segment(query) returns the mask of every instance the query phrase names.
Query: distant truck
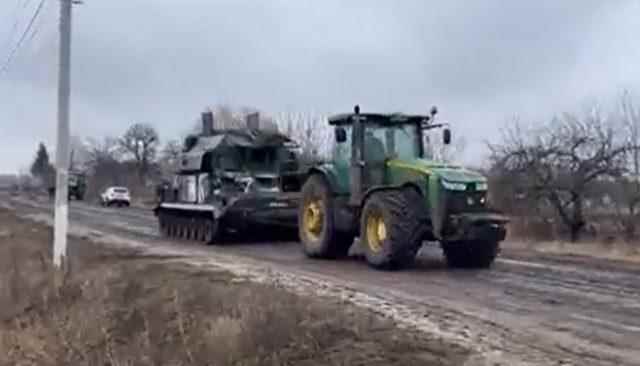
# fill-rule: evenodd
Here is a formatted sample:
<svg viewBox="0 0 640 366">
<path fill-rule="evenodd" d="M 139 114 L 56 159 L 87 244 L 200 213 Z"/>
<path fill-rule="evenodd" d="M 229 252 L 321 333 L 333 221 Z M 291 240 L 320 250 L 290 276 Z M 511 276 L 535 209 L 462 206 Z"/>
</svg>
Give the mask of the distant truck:
<svg viewBox="0 0 640 366">
<path fill-rule="evenodd" d="M 72 197 L 79 201 L 84 200 L 85 195 L 86 191 L 86 175 L 84 172 L 76 171 L 69 171 L 68 180 L 68 199 L 71 201 Z M 56 180 L 55 173 L 52 173 L 48 180 L 49 185 L 48 188 L 49 197 L 53 199 L 55 197 L 56 185 L 55 187 Z"/>
</svg>

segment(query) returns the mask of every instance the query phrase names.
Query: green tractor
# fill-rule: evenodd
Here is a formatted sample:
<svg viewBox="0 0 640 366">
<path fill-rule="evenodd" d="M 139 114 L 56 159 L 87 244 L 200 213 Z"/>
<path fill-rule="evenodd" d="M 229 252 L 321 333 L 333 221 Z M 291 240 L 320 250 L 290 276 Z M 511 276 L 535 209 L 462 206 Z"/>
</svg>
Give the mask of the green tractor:
<svg viewBox="0 0 640 366">
<path fill-rule="evenodd" d="M 329 124 L 334 127 L 335 143 L 332 160 L 312 167 L 302 188 L 298 217 L 299 236 L 306 255 L 312 258 L 334 258 L 347 255 L 355 237 L 359 237 L 360 246 L 369 265 L 378 269 L 398 269 L 412 264 L 424 241 L 436 241 L 440 243 L 449 266 L 465 268 L 489 268 L 499 252 L 499 243 L 505 239 L 507 218 L 498 211 L 491 208 L 487 200 L 487 179 L 478 173 L 456 166 L 429 161 L 425 158 L 424 131 L 443 127 L 443 143 L 450 144 L 452 134 L 445 124 L 435 123 L 436 107 L 432 109 L 430 115 L 418 115 L 361 113 L 356 105 L 353 113 L 329 117 Z"/>
</svg>

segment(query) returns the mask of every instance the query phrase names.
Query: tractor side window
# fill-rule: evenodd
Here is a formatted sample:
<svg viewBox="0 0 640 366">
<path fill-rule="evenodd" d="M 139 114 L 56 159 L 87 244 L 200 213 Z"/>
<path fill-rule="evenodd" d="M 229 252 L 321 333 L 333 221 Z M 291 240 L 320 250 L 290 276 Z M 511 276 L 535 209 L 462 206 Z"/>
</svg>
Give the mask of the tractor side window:
<svg viewBox="0 0 640 366">
<path fill-rule="evenodd" d="M 395 151 L 396 158 L 404 160 L 419 158 L 420 152 L 417 134 L 416 127 L 412 125 L 404 125 L 394 129 Z"/>
<path fill-rule="evenodd" d="M 334 161 L 343 161 L 349 163 L 351 158 L 352 148 L 351 144 L 352 138 L 352 126 L 343 126 L 346 132 L 346 140 L 341 143 L 333 142 L 333 153 L 332 151 Z"/>
<path fill-rule="evenodd" d="M 379 162 L 384 161 L 387 157 L 387 152 L 385 146 L 386 137 L 386 133 L 387 129 L 383 127 L 365 127 L 364 152 L 364 160 L 371 162 Z"/>
</svg>

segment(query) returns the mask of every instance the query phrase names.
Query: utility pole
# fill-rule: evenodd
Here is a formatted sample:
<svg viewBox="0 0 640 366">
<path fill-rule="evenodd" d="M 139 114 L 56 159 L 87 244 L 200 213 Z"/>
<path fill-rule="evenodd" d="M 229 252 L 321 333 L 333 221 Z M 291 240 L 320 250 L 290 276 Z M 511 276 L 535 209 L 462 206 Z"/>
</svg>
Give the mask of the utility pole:
<svg viewBox="0 0 640 366">
<path fill-rule="evenodd" d="M 70 97 L 71 20 L 73 0 L 60 0 L 60 40 L 59 63 L 58 98 L 58 115 L 56 157 L 57 173 L 56 180 L 54 226 L 53 261 L 55 267 L 60 268 L 63 258 L 66 257 L 67 247 L 68 219 L 68 175 L 70 154 L 69 149 L 70 132 L 69 121 Z"/>
</svg>

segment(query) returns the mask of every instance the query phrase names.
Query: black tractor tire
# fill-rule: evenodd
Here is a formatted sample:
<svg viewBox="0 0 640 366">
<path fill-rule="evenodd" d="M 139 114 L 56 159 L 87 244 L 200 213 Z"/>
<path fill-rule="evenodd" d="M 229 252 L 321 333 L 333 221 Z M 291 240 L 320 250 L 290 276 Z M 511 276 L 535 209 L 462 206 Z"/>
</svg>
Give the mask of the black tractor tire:
<svg viewBox="0 0 640 366">
<path fill-rule="evenodd" d="M 408 189 L 387 190 L 373 193 L 366 201 L 360 216 L 360 243 L 366 259 L 370 266 L 377 269 L 392 270 L 403 268 L 412 265 L 418 252 L 422 245 L 422 241 L 425 228 L 425 202 L 422 196 L 414 189 Z"/>
<path fill-rule="evenodd" d="M 483 269 L 490 268 L 498 255 L 500 249 L 499 242 L 495 241 L 479 241 L 470 241 L 446 242 L 441 244 L 443 252 L 449 267 L 454 268 L 477 269 Z"/>
<path fill-rule="evenodd" d="M 317 173 L 307 179 L 301 190 L 301 198 L 298 213 L 298 237 L 302 244 L 305 255 L 311 258 L 333 259 L 346 256 L 353 241 L 353 236 L 346 233 L 339 232 L 336 228 L 334 220 L 334 206 L 335 202 L 333 194 L 325 178 Z"/>
</svg>

